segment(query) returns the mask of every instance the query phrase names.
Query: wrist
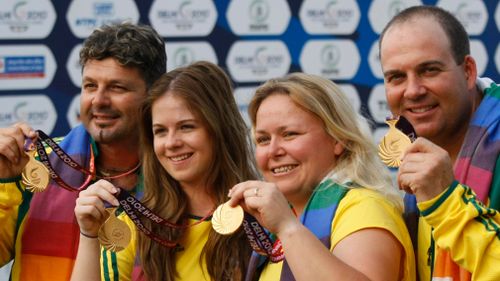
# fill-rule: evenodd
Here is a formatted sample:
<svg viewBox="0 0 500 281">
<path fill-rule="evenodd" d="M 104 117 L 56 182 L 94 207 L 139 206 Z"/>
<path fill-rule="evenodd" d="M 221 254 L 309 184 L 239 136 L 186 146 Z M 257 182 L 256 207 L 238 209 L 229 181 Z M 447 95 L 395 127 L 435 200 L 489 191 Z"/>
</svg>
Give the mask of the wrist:
<svg viewBox="0 0 500 281">
<path fill-rule="evenodd" d="M 98 237 L 97 235 L 93 235 L 87 234 L 83 232 L 80 230 L 80 236 L 82 236 L 88 239 L 97 239 Z"/>
</svg>

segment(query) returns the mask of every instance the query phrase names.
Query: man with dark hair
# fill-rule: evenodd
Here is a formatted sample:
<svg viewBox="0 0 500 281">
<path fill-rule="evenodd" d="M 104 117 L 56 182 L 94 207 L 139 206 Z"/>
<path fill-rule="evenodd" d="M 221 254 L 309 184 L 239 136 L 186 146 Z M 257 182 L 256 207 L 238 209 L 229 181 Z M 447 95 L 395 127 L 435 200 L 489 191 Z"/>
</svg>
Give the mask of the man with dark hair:
<svg viewBox="0 0 500 281">
<path fill-rule="evenodd" d="M 380 55 L 389 107 L 394 115 L 403 116 L 411 123 L 419 137 L 404 153 L 398 173 L 398 183 L 401 188 L 415 196 L 420 214 L 418 229 L 418 271 L 420 280 L 431 280 L 431 276 L 440 280 L 500 280 L 500 268 L 497 264 L 500 259 L 500 216 L 497 211 L 500 207 L 500 87 L 488 78 L 477 78 L 476 62 L 470 54 L 469 41 L 466 31 L 454 16 L 441 8 L 428 6 L 418 6 L 406 9 L 392 19 L 385 28 L 380 39 Z"/>
<path fill-rule="evenodd" d="M 26 124 L 20 123 L 8 128 L 0 128 L 0 223 L 2 227 L 0 234 L 0 266 L 14 259 L 10 280 L 69 280 L 80 239 L 96 239 L 79 233 L 79 228 L 74 216 L 75 201 L 79 193 L 61 189 L 65 182 L 70 189 L 81 189 L 87 187 L 88 183 L 101 178 L 107 179 L 128 190 L 135 192 L 141 187 L 138 126 L 139 126 L 140 107 L 147 94 L 147 90 L 160 75 L 166 72 L 166 53 L 163 39 L 149 26 L 124 23 L 98 28 L 85 41 L 80 54 L 80 62 L 82 66 L 82 85 L 80 109 L 81 119 L 83 124 L 72 129 L 62 140 L 58 146 L 87 172 L 75 169 L 73 164 L 58 158 L 59 153 L 50 153 L 49 157 L 54 170 L 61 178 L 50 182 L 45 191 L 34 194 L 27 190 L 21 178 L 21 173 L 29 160 L 24 148 L 26 140 L 40 137 Z M 120 258 L 112 255 L 111 259 Z"/>
</svg>

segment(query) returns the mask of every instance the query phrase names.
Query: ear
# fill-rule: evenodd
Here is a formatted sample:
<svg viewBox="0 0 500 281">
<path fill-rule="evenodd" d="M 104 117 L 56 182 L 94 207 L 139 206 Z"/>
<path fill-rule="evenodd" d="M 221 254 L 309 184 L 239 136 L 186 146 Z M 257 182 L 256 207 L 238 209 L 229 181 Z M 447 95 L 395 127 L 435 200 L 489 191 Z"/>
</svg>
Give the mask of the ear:
<svg viewBox="0 0 500 281">
<path fill-rule="evenodd" d="M 334 154 L 337 156 L 341 155 L 344 151 L 344 147 L 345 148 L 342 142 L 335 140 L 334 141 L 333 147 L 334 151 Z"/>
<path fill-rule="evenodd" d="M 467 55 L 464 60 L 464 70 L 465 78 L 467 81 L 467 85 L 469 90 L 474 89 L 476 86 L 477 72 L 477 68 L 476 63 L 473 57 L 469 55 Z"/>
</svg>

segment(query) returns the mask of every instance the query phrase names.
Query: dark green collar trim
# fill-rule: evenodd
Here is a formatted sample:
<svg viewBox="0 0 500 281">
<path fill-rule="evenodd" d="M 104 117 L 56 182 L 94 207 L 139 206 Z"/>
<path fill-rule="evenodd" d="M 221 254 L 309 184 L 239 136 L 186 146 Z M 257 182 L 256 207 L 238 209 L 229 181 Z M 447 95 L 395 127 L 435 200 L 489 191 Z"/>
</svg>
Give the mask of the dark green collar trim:
<svg viewBox="0 0 500 281">
<path fill-rule="evenodd" d="M 427 209 L 426 210 L 422 210 L 421 213 L 424 216 L 426 216 L 430 214 L 438 208 L 451 194 L 455 189 L 459 183 L 458 181 L 454 180 L 450 186 L 446 191 L 446 192 L 442 194 L 440 198 L 431 206 Z"/>
</svg>

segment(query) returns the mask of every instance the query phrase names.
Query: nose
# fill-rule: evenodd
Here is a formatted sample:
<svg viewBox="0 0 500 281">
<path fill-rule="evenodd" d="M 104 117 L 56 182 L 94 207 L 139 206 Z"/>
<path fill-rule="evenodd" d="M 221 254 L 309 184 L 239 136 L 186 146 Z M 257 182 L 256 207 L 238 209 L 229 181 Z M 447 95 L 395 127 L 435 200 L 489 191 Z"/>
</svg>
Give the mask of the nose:
<svg viewBox="0 0 500 281">
<path fill-rule="evenodd" d="M 277 138 L 272 138 L 269 144 L 268 149 L 268 157 L 270 158 L 274 158 L 279 157 L 285 154 L 285 150 L 283 149 L 282 142 Z"/>
<path fill-rule="evenodd" d="M 417 99 L 425 94 L 426 91 L 424 86 L 420 77 L 416 75 L 408 75 L 406 88 L 405 91 L 405 97 L 409 99 Z"/>
<path fill-rule="evenodd" d="M 167 149 L 174 149 L 180 147 L 182 143 L 181 139 L 180 139 L 178 134 L 174 131 L 170 132 L 169 132 L 166 138 L 166 142 L 165 144 Z"/>
<path fill-rule="evenodd" d="M 110 104 L 110 99 L 106 89 L 102 88 L 98 88 L 93 94 L 94 94 L 92 101 L 92 105 L 99 106 L 106 106 Z"/>
</svg>

